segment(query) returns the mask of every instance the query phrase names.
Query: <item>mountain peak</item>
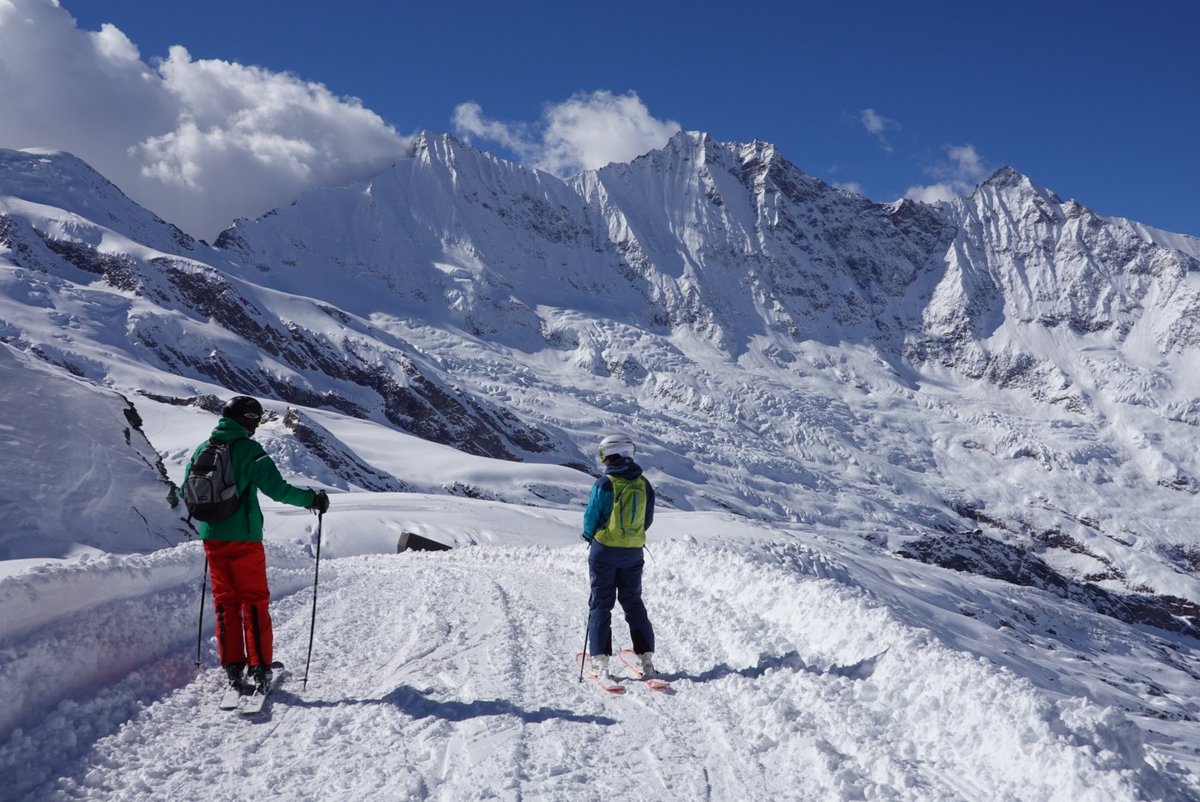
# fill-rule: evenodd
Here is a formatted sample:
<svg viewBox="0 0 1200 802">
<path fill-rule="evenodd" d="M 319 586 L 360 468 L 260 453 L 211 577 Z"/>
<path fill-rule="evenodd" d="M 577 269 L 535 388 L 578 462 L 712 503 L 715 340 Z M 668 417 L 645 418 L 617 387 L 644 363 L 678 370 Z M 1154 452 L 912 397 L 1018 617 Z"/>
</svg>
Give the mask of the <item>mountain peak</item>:
<svg viewBox="0 0 1200 802">
<path fill-rule="evenodd" d="M 1031 178 L 1010 166 L 1004 166 L 999 169 L 981 185 L 979 189 L 989 189 L 997 192 L 1014 191 L 1020 196 L 1039 197 L 1052 204 L 1058 205 L 1063 202 L 1054 192 L 1035 183 Z"/>
<path fill-rule="evenodd" d="M 988 186 L 1000 189 L 1023 187 L 1032 187 L 1032 181 L 1022 173 L 1011 166 L 1006 165 L 996 170 L 981 186 Z"/>
<path fill-rule="evenodd" d="M 413 137 L 407 153 L 407 158 L 417 158 L 422 154 L 427 152 L 432 145 L 432 141 L 438 138 L 436 134 L 427 130 L 422 130 Z"/>
<path fill-rule="evenodd" d="M 668 141 L 668 145 L 701 146 L 712 141 L 712 137 L 706 132 L 700 131 L 690 131 L 680 130 L 673 135 Z"/>
<path fill-rule="evenodd" d="M 67 151 L 36 148 L 18 150 L 0 149 L 0 197 L 9 196 L 65 211 L 91 221 L 143 243 L 153 245 L 165 251 L 194 249 L 196 240 L 138 204 L 84 160 Z"/>
<path fill-rule="evenodd" d="M 27 200 L 36 200 L 40 197 L 56 202 L 80 189 L 85 189 L 90 195 L 99 192 L 125 198 L 122 192 L 85 162 L 67 151 L 36 148 L 19 150 L 0 149 L 0 194 L 19 196 Z"/>
</svg>

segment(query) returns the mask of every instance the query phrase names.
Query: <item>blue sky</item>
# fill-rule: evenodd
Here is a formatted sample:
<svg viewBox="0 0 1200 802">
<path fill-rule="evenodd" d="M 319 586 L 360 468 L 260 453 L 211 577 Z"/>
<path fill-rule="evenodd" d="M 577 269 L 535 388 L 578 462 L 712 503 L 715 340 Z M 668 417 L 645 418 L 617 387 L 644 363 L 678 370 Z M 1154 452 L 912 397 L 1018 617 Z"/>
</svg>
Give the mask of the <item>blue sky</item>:
<svg viewBox="0 0 1200 802">
<path fill-rule="evenodd" d="M 1092 1 L 762 2 L 745 6 L 712 2 L 383 2 L 177 0 L 168 6 L 136 0 L 37 0 L 0 0 L 0 77 L 0 108 L 36 107 L 20 123 L 0 121 L 0 146 L 101 150 L 93 140 L 107 135 L 111 161 L 80 153 L 135 198 L 155 208 L 152 181 L 190 190 L 242 215 L 287 201 L 239 194 L 237 182 L 265 163 L 279 175 L 279 197 L 310 185 L 354 179 L 395 157 L 399 144 L 421 129 L 452 133 L 487 151 L 562 174 L 635 155 L 662 142 L 675 127 L 705 131 L 720 140 L 767 140 L 806 172 L 883 202 L 907 196 L 930 199 L 968 191 L 998 167 L 1010 164 L 1044 186 L 1106 214 L 1125 216 L 1167 230 L 1200 235 L 1200 63 L 1195 38 L 1200 28 L 1200 3 Z M 92 37 L 104 66 L 74 76 L 31 51 L 22 66 L 2 48 L 8 37 Z M 119 77 L 75 105 L 118 110 L 130 131 L 110 119 L 71 118 L 70 103 L 46 110 L 56 85 L 90 83 L 109 73 Z M 43 95 L 4 89 L 16 71 L 38 59 Z M 252 82 L 281 92 L 274 104 L 245 109 Z M 173 222 L 192 207 L 165 197 L 155 210 Z M 118 80 L 132 53 L 142 74 L 140 83 Z M 192 226 L 193 233 L 214 234 L 221 211 Z M 296 98 L 286 81 L 326 89 Z M 6 3 L 37 19 L 22 30 Z M 308 107 L 304 121 L 288 120 L 288 103 Z M 156 80 L 166 89 L 153 97 L 134 99 Z M 140 154 L 138 165 L 121 167 L 119 152 Z M 303 148 L 305 126 L 312 126 L 314 147 Z M 147 110 L 143 125 L 132 125 L 140 107 Z"/>
</svg>

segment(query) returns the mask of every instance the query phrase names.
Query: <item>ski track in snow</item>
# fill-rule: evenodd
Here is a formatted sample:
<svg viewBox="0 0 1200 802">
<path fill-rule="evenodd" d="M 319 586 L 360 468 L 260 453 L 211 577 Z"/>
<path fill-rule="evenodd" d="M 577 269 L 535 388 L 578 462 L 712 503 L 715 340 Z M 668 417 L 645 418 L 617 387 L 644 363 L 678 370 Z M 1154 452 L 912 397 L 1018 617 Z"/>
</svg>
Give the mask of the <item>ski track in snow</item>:
<svg viewBox="0 0 1200 802">
<path fill-rule="evenodd" d="M 624 697 L 609 697 L 578 677 L 572 657 L 582 644 L 587 590 L 586 551 L 582 548 L 480 547 L 433 554 L 375 555 L 340 558 L 322 576 L 308 689 L 301 690 L 312 596 L 306 588 L 275 599 L 276 651 L 290 671 L 263 714 L 251 721 L 217 708 L 220 680 L 211 645 L 199 677 L 181 656 L 160 660 L 80 702 L 63 702 L 45 722 L 13 735 L 1 769 L 24 800 L 428 799 L 591 800 L 618 798 L 698 800 L 1078 800 L 1195 799 L 1195 791 L 1151 770 L 1129 720 L 1087 703 L 1054 704 L 1022 680 L 978 658 L 948 649 L 920 630 L 901 624 L 852 583 L 847 570 L 803 546 L 759 555 L 672 543 L 655 546 L 646 573 L 646 597 L 659 641 L 658 662 L 677 693 L 658 694 L 630 677 Z M 614 613 L 615 647 L 629 638 L 618 609 Z"/>
</svg>

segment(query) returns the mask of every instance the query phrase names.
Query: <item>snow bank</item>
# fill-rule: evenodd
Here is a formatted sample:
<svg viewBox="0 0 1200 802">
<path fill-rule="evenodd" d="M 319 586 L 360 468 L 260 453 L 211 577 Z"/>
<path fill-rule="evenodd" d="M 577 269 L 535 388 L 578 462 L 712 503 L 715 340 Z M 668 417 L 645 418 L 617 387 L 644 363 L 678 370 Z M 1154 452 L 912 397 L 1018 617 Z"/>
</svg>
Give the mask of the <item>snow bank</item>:
<svg viewBox="0 0 1200 802">
<path fill-rule="evenodd" d="M 194 653 L 204 559 L 199 541 L 147 555 L 105 556 L 100 559 L 41 565 L 23 573 L 0 579 L 0 607 L 6 612 L 0 623 L 0 697 L 10 701 L 0 709 L 0 738 L 8 735 L 14 727 L 32 720 L 65 698 L 97 691 L 141 667 L 172 654 Z M 273 595 L 279 597 L 312 584 L 312 564 L 303 553 L 268 544 L 269 572 Z M 206 600 L 204 629 L 210 636 L 214 627 L 210 600 Z"/>
</svg>

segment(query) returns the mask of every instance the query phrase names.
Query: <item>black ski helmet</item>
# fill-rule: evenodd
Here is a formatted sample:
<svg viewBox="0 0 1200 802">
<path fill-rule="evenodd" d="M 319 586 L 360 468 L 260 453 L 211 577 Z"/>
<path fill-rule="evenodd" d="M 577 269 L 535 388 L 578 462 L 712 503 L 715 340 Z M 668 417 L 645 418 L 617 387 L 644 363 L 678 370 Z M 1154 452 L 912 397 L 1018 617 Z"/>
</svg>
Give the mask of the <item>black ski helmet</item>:
<svg viewBox="0 0 1200 802">
<path fill-rule="evenodd" d="M 251 431 L 260 424 L 263 414 L 263 407 L 257 399 L 247 396 L 235 396 L 223 407 L 222 416 L 232 419 Z"/>
</svg>

